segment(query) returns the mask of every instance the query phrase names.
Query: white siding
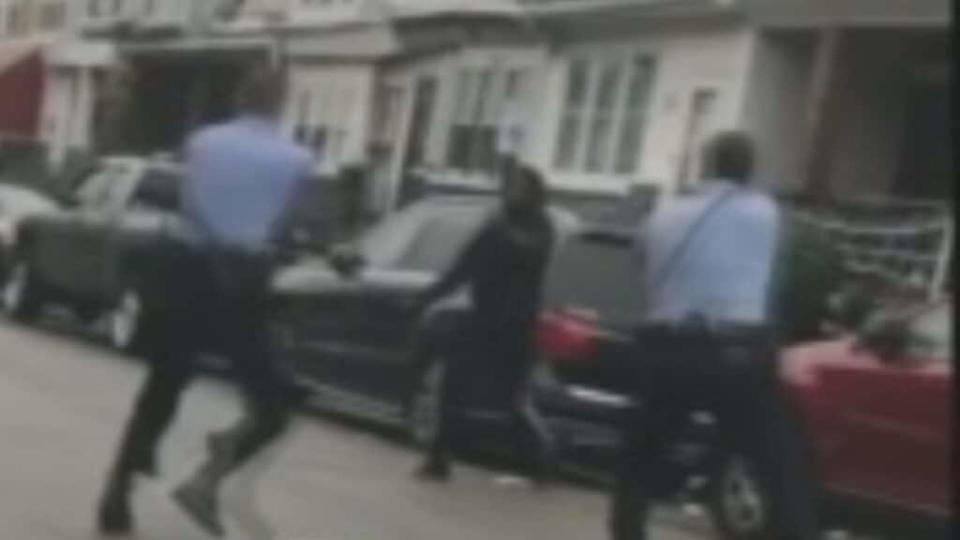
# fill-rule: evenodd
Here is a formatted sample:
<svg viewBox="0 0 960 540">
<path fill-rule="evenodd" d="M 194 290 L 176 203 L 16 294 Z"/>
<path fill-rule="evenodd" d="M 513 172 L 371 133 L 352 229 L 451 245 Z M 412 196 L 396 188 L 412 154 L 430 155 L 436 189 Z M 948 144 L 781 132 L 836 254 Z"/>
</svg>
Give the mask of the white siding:
<svg viewBox="0 0 960 540">
<path fill-rule="evenodd" d="M 807 109 L 811 83 L 814 41 L 812 35 L 790 38 L 780 35 L 757 35 L 752 74 L 744 108 L 743 127 L 754 136 L 758 150 L 757 177 L 761 183 L 771 188 L 793 192 L 802 187 L 803 178 Z"/>
</svg>

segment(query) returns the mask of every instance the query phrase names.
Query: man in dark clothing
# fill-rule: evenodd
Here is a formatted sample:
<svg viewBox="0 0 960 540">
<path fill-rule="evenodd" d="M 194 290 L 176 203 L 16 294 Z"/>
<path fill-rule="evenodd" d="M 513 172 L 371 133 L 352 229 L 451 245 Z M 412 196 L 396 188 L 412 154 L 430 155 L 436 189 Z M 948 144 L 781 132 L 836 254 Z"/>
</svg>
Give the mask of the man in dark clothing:
<svg viewBox="0 0 960 540">
<path fill-rule="evenodd" d="M 493 381 L 512 416 L 517 442 L 521 444 L 523 454 L 537 460 L 533 466 L 535 479 L 545 480 L 551 465 L 552 449 L 542 423 L 530 404 L 528 386 L 534 359 L 533 340 L 540 307 L 543 277 L 554 243 L 554 231 L 545 207 L 546 192 L 543 180 L 534 169 L 520 166 L 505 178 L 502 206 L 476 234 L 451 267 L 434 286 L 424 293 L 421 305 L 426 306 L 465 285 L 470 287 L 472 310 L 463 334 L 465 356 L 449 359 L 442 384 L 440 426 L 419 475 L 424 479 L 443 480 L 448 478 L 451 447 L 459 437 L 465 398 L 481 371 Z"/>
<path fill-rule="evenodd" d="M 145 308 L 145 345 L 150 363 L 150 372 L 137 399 L 98 510 L 98 527 L 104 534 L 126 534 L 133 529 L 129 500 L 134 474 L 155 474 L 157 445 L 175 414 L 180 397 L 197 368 L 196 357 L 202 350 L 215 348 L 228 356 L 246 399 L 247 414 L 236 427 L 208 437 L 209 458 L 195 475 L 174 493 L 175 501 L 193 521 L 213 535 L 223 535 L 217 504 L 218 489 L 227 475 L 246 463 L 286 430 L 295 393 L 284 371 L 270 359 L 267 326 L 268 285 L 277 250 L 277 242 L 298 192 L 310 173 L 310 156 L 280 134 L 273 123 L 282 101 L 281 78 L 265 70 L 251 74 L 240 89 L 239 104 L 244 113 L 236 120 L 201 130 L 190 139 L 187 150 L 187 180 L 183 189 L 182 214 L 187 225 L 182 242 L 166 242 L 150 262 L 142 286 Z"/>
</svg>

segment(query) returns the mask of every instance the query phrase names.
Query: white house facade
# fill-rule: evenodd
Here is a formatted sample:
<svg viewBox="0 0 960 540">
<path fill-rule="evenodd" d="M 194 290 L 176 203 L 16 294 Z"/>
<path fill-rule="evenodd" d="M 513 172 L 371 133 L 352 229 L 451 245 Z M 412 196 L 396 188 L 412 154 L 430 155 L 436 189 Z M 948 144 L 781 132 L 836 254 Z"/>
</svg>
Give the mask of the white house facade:
<svg viewBox="0 0 960 540">
<path fill-rule="evenodd" d="M 848 195 L 879 193 L 935 198 L 948 184 L 950 150 L 945 145 L 950 4 L 945 0 L 504 0 L 263 0 L 204 2 L 185 0 L 89 0 L 70 3 L 68 30 L 58 32 L 49 56 L 51 73 L 43 115 L 43 132 L 56 162 L 72 147 L 89 146 L 94 104 L 108 66 L 132 64 L 144 78 L 138 96 L 143 108 L 163 112 L 139 149 L 172 149 L 190 128 L 225 117 L 231 111 L 230 92 L 244 68 L 259 60 L 282 57 L 290 92 L 283 116 L 285 129 L 314 151 L 317 172 L 328 176 L 348 165 L 364 163 L 372 170 L 371 205 L 379 210 L 393 207 L 410 175 L 455 186 L 494 186 L 499 156 L 509 152 L 542 170 L 554 188 L 616 195 L 639 185 L 669 193 L 700 178 L 699 153 L 705 139 L 721 129 L 745 129 L 759 142 L 760 179 L 779 191 L 822 190 Z M 21 15 L 0 8 L 0 28 Z"/>
</svg>

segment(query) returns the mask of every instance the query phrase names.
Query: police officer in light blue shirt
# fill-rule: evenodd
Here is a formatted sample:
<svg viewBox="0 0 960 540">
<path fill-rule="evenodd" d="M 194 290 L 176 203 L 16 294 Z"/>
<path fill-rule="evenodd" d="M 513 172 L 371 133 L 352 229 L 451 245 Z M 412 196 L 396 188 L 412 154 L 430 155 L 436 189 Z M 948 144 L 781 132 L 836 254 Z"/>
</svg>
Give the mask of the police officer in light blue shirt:
<svg viewBox="0 0 960 540">
<path fill-rule="evenodd" d="M 773 506 L 750 536 L 788 540 L 813 540 L 817 534 L 812 492 L 799 444 L 789 444 L 792 434 L 776 385 L 775 346 L 770 328 L 769 306 L 781 225 L 780 212 L 773 197 L 749 185 L 753 174 L 754 152 L 751 140 L 742 133 L 726 131 L 709 142 L 703 154 L 705 179 L 695 191 L 662 204 L 642 227 L 636 239 L 644 264 L 646 322 L 637 335 L 638 345 L 631 363 L 635 402 L 644 404 L 628 425 L 624 458 L 613 498 L 610 526 L 613 540 L 646 540 L 646 525 L 651 500 L 672 495 L 683 482 L 665 456 L 694 411 L 706 409 L 716 417 L 725 449 L 745 457 L 758 472 L 763 491 L 772 494 Z"/>
<path fill-rule="evenodd" d="M 263 253 L 272 247 L 294 198 L 311 172 L 312 161 L 307 151 L 293 143 L 280 133 L 274 119 L 261 114 L 246 113 L 236 120 L 202 130 L 190 138 L 187 148 L 186 182 L 184 196 L 183 209 L 191 239 L 199 246 L 223 246 L 255 253 Z"/>
<path fill-rule="evenodd" d="M 98 528 L 103 534 L 127 534 L 134 528 L 129 502 L 134 474 L 156 474 L 156 448 L 175 413 L 180 396 L 196 370 L 196 357 L 200 351 L 212 346 L 229 358 L 247 399 L 246 415 L 236 426 L 207 437 L 208 459 L 189 480 L 174 492 L 174 501 L 195 523 L 214 536 L 224 535 L 217 504 L 219 487 L 227 475 L 249 461 L 286 430 L 295 393 L 287 375 L 271 361 L 266 326 L 268 287 L 277 241 L 289 224 L 292 206 L 310 174 L 311 162 L 308 153 L 279 132 L 275 123 L 284 95 L 282 75 L 263 68 L 248 75 L 238 92 L 239 117 L 231 121 L 203 129 L 189 138 L 186 150 L 186 181 L 181 203 L 187 242 L 174 246 L 157 261 L 160 288 L 167 290 L 163 301 L 146 306 L 145 325 L 148 330 L 145 345 L 152 369 L 137 399 L 99 507 Z"/>
<path fill-rule="evenodd" d="M 696 316 L 710 321 L 759 325 L 767 322 L 772 273 L 780 225 L 779 209 L 771 196 L 759 190 L 751 189 L 725 178 L 706 179 L 696 191 L 660 207 L 641 230 L 637 244 L 646 261 L 646 283 L 647 321 L 664 323 L 678 323 L 689 317 Z M 706 219 L 691 236 L 687 236 L 699 219 Z"/>
</svg>

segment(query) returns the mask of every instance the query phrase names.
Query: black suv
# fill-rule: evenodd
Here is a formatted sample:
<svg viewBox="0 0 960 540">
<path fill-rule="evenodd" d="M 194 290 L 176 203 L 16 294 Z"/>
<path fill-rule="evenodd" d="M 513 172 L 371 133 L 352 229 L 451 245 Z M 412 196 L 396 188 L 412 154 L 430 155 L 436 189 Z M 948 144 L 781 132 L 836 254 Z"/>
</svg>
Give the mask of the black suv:
<svg viewBox="0 0 960 540">
<path fill-rule="evenodd" d="M 418 202 L 382 222 L 346 250 L 333 250 L 331 257 L 307 259 L 278 273 L 273 285 L 277 303 L 274 323 L 278 347 L 304 384 L 313 390 L 311 400 L 317 405 L 403 427 L 421 444 L 429 440 L 436 426 L 439 382 L 446 356 L 457 353 L 444 345 L 462 320 L 469 301 L 466 294 L 457 295 L 435 307 L 421 319 L 415 318 L 413 299 L 447 267 L 494 206 L 493 198 L 473 197 L 435 197 Z M 540 330 L 542 361 L 535 376 L 535 402 L 546 416 L 557 438 L 573 453 L 606 454 L 617 445 L 616 420 L 629 403 L 616 389 L 618 362 L 630 350 L 626 331 L 631 325 L 640 298 L 630 285 L 639 281 L 628 235 L 610 231 L 589 230 L 573 214 L 555 209 L 550 211 L 559 233 L 556 253 L 547 278 L 546 308 Z M 505 415 L 479 400 L 469 413 L 479 425 L 496 426 Z M 342 264 L 346 253 L 351 264 Z"/>
</svg>

